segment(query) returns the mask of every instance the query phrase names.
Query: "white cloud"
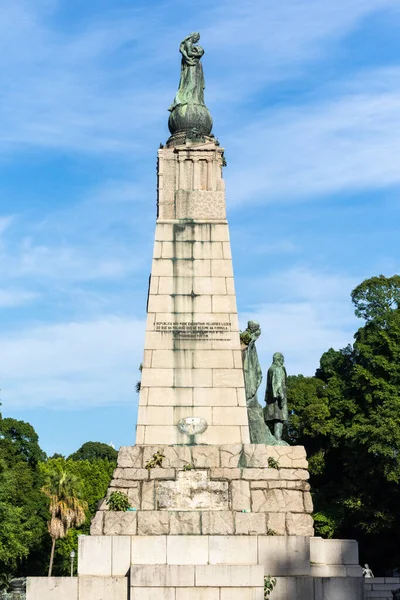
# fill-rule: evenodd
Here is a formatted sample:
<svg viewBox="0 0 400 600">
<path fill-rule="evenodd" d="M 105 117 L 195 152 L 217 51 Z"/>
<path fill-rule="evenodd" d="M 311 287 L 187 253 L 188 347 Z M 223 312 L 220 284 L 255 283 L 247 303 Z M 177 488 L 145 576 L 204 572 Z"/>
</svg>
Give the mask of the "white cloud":
<svg viewBox="0 0 400 600">
<path fill-rule="evenodd" d="M 400 184 L 400 156 L 398 152 L 398 140 L 400 136 L 400 69 L 383 69 L 365 74 L 357 81 L 343 83 L 339 88 L 326 90 L 328 98 L 301 107 L 280 109 L 259 116 L 258 122 L 232 137 L 227 144 L 235 157 L 227 173 L 229 197 L 233 202 L 273 202 L 282 197 L 296 201 L 342 191 L 378 188 Z"/>
<path fill-rule="evenodd" d="M 342 3 L 332 0 L 286 0 L 283 4 L 270 0 L 208 2 L 174 10 L 169 3 L 154 10 L 152 5 L 138 9 L 106 10 L 68 29 L 58 30 L 53 18 L 61 4 L 57 2 L 34 2 L 1 0 L 0 36 L 8 51 L 0 56 L 0 67 L 7 84 L 3 89 L 0 117 L 3 125 L 0 150 L 6 154 L 25 147 L 54 148 L 67 151 L 141 156 L 144 150 L 153 150 L 147 143 L 165 135 L 167 108 L 174 94 L 179 74 L 178 44 L 183 34 L 192 29 L 194 21 L 200 24 L 206 50 L 205 64 L 208 97 L 211 105 L 222 107 L 228 114 L 272 81 L 300 75 L 311 61 L 320 60 L 330 48 L 376 11 L 396 9 L 398 0 L 348 0 Z"/>
<path fill-rule="evenodd" d="M 280 351 L 285 355 L 289 374 L 313 375 L 318 366 L 321 355 L 331 347 L 339 349 L 352 342 L 353 336 L 360 323 L 356 320 L 349 296 L 351 291 L 356 284 L 352 278 L 338 274 L 312 271 L 303 267 L 273 274 L 269 277 L 257 282 L 257 296 L 252 306 L 247 306 L 240 319 L 243 330 L 248 320 L 255 320 L 259 322 L 263 332 L 257 345 L 260 359 L 264 370 L 269 367 L 273 352 Z M 264 296 L 271 301 L 260 303 L 258 299 Z"/>
<path fill-rule="evenodd" d="M 13 221 L 14 217 L 12 216 L 6 216 L 4 217 L 0 217 L 0 236 L 10 227 Z"/>
<path fill-rule="evenodd" d="M 109 317 L 90 322 L 70 322 L 33 328 L 4 336 L 0 340 L 0 355 L 2 390 L 2 398 L 9 410 L 17 406 L 47 406 L 69 408 L 79 408 L 135 401 L 134 383 L 141 377 L 138 368 L 142 358 L 144 335 L 144 322 L 131 319 Z"/>
<path fill-rule="evenodd" d="M 29 304 L 37 298 L 37 294 L 30 292 L 21 290 L 11 289 L 0 289 L 0 308 L 11 308 L 27 304 Z"/>
</svg>

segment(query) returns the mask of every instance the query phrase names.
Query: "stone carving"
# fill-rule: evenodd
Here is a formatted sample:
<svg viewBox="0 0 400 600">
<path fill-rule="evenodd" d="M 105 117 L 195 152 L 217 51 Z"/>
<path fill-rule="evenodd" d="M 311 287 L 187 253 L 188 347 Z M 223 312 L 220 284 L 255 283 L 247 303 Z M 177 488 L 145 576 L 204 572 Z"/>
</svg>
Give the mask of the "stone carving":
<svg viewBox="0 0 400 600">
<path fill-rule="evenodd" d="M 180 420 L 178 424 L 178 427 L 181 432 L 190 435 L 194 435 L 202 433 L 206 430 L 207 424 L 205 420 L 199 417 L 187 417 Z"/>
<path fill-rule="evenodd" d="M 228 481 L 210 481 L 208 471 L 196 470 L 194 471 L 180 471 L 175 481 L 158 481 L 156 491 L 157 508 L 160 510 L 177 510 L 181 511 L 192 510 L 227 510 L 229 507 Z"/>
<path fill-rule="evenodd" d="M 190 132 L 191 140 L 195 131 L 195 136 L 199 141 L 203 140 L 203 135 L 210 135 L 212 127 L 212 121 L 211 116 L 204 102 L 204 89 L 205 87 L 203 69 L 201 61 L 204 51 L 202 47 L 196 43 L 200 40 L 200 34 L 194 31 L 181 42 L 179 49 L 182 56 L 181 65 L 181 75 L 178 90 L 174 100 L 169 109 L 171 113 L 168 124 L 171 134 L 183 132 Z"/>
<path fill-rule="evenodd" d="M 250 434 L 250 441 L 254 444 L 263 444 L 274 445 L 277 443 L 269 428 L 265 425 L 262 409 L 258 401 L 257 392 L 262 380 L 262 372 L 255 344 L 261 333 L 260 325 L 254 321 L 249 321 L 247 329 L 241 334 L 243 364 L 245 388 Z"/>
<path fill-rule="evenodd" d="M 363 569 L 362 571 L 363 577 L 368 578 L 373 578 L 374 576 L 372 570 L 370 569 L 368 564 L 365 564 Z"/>
<path fill-rule="evenodd" d="M 204 432 L 207 428 L 207 422 L 203 419 L 199 417 L 187 417 L 180 420 L 177 426 L 180 432 L 186 434 L 189 438 L 189 443 L 194 445 L 195 441 L 195 436 Z"/>
<path fill-rule="evenodd" d="M 277 351 L 273 356 L 273 362 L 268 371 L 267 378 L 267 383 L 265 399 L 266 405 L 264 409 L 264 415 L 265 421 L 276 439 L 276 443 L 280 445 L 288 445 L 282 438 L 283 424 L 288 421 L 287 394 L 287 374 L 284 365 L 284 355 Z"/>
<path fill-rule="evenodd" d="M 209 220 L 215 219 L 218 220 L 226 218 L 225 197 L 224 192 L 216 191 L 193 190 L 193 191 L 178 190 L 176 193 L 176 218 L 210 219 Z"/>
</svg>

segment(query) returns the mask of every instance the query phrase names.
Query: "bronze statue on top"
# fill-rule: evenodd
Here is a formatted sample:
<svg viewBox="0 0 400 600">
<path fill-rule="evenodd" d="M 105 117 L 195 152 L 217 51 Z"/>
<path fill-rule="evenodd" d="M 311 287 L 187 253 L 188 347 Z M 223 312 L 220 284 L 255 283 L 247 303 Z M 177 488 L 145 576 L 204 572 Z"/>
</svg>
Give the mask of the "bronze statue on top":
<svg viewBox="0 0 400 600">
<path fill-rule="evenodd" d="M 178 91 L 172 104 L 169 109 L 171 112 L 176 106 L 188 104 L 199 104 L 204 105 L 204 92 L 205 84 L 202 64 L 200 60 L 204 53 L 204 49 L 200 46 L 196 45 L 200 38 L 200 33 L 194 32 L 184 39 L 180 45 L 179 50 L 182 55 L 181 68 L 181 74 Z"/>
<path fill-rule="evenodd" d="M 196 43 L 200 40 L 200 34 L 194 31 L 181 42 L 179 49 L 182 56 L 181 65 L 181 72 L 178 90 L 173 102 L 169 108 L 170 114 L 168 125 L 172 136 L 179 134 L 186 134 L 187 139 L 193 140 L 197 138 L 200 142 L 204 136 L 210 136 L 212 128 L 212 118 L 205 104 L 204 97 L 205 84 L 202 64 L 201 59 L 204 54 L 204 49 Z"/>
</svg>

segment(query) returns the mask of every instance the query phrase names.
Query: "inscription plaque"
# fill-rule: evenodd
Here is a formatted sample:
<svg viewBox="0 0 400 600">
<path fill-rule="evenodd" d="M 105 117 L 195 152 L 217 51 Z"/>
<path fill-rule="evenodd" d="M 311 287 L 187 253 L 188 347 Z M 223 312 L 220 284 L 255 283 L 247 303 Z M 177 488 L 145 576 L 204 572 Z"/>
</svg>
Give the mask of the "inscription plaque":
<svg viewBox="0 0 400 600">
<path fill-rule="evenodd" d="M 155 330 L 164 333 L 171 333 L 175 339 L 198 340 L 210 340 L 223 341 L 231 339 L 225 335 L 231 332 L 231 326 L 230 322 L 207 322 L 179 321 L 175 322 L 169 321 L 156 321 L 155 326 Z"/>
</svg>

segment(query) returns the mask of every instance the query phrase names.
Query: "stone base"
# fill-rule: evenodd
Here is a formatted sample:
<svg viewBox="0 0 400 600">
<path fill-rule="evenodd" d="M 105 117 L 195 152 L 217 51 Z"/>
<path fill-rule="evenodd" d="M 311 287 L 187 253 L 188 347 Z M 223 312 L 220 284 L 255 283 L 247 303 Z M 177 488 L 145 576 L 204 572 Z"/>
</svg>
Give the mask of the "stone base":
<svg viewBox="0 0 400 600">
<path fill-rule="evenodd" d="M 107 496 L 114 491 L 122 491 L 128 496 L 135 511 L 123 512 L 109 511 L 105 498 L 91 524 L 91 535 L 274 535 L 289 535 L 312 536 L 314 532 L 311 514 L 313 509 L 305 449 L 301 447 L 238 444 L 222 446 L 147 446 L 122 447 L 119 453 L 118 462 Z M 161 466 L 145 469 L 155 452 L 165 455 Z"/>
<path fill-rule="evenodd" d="M 320 538 L 277 536 L 168 536 L 79 536 L 78 578 L 28 578 L 27 591 L 27 600 L 151 600 L 155 597 L 167 600 L 224 600 L 262 600 L 264 576 L 270 575 L 278 580 L 272 595 L 273 600 L 363 600 L 363 577 L 313 577 L 310 557 L 325 556 L 325 560 L 346 561 L 342 566 L 351 573 L 352 568 L 358 567 L 358 547 L 353 540 L 324 540 Z"/>
<path fill-rule="evenodd" d="M 400 577 L 376 577 L 372 578 L 365 578 L 365 600 L 393 600 L 392 591 L 400 589 Z"/>
</svg>

